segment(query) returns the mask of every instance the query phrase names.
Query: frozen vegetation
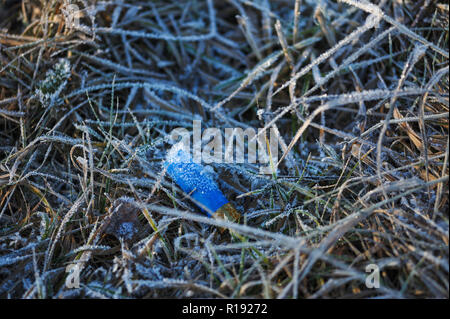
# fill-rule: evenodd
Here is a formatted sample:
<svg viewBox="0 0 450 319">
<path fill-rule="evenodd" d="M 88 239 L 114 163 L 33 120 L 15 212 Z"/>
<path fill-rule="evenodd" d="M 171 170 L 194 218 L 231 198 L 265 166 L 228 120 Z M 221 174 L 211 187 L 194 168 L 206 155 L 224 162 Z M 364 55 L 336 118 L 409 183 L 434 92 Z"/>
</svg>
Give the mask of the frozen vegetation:
<svg viewBox="0 0 450 319">
<path fill-rule="evenodd" d="M 42 1 L 0 0 L 0 298 L 445 298 L 449 298 L 449 216 L 448 212 L 449 102 L 449 4 L 442 0 L 180 0 Z M 164 163 L 172 144 L 168 137 L 175 128 L 193 129 L 193 120 L 200 120 L 203 128 L 253 128 L 258 134 L 275 133 L 279 141 L 279 162 L 270 162 L 271 174 L 260 175 L 258 163 L 204 163 L 205 184 L 217 186 L 242 217 L 237 222 L 209 217 L 166 171 Z M 379 288 L 367 285 L 368 269 L 379 268 Z M 77 267 L 79 289 L 67 284 L 73 267 Z"/>
</svg>

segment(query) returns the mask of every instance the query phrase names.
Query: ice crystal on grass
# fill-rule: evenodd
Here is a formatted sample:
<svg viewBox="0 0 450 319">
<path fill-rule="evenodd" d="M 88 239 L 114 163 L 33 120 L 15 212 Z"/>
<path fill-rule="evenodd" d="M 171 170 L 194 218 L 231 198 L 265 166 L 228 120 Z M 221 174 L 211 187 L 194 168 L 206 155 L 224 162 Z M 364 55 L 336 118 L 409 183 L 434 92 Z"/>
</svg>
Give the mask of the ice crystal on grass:
<svg viewBox="0 0 450 319">
<path fill-rule="evenodd" d="M 112 235 L 117 237 L 118 239 L 122 239 L 128 242 L 135 238 L 139 230 L 138 213 L 139 210 L 135 203 L 133 199 L 126 197 L 121 197 L 115 201 L 112 205 L 110 209 L 110 217 L 106 225 L 105 232 Z"/>
<path fill-rule="evenodd" d="M 60 58 L 53 68 L 46 72 L 45 77 L 38 85 L 36 89 L 36 94 L 39 100 L 44 107 L 51 105 L 59 96 L 66 85 L 71 72 L 71 68 L 70 61 L 66 59 Z"/>
</svg>

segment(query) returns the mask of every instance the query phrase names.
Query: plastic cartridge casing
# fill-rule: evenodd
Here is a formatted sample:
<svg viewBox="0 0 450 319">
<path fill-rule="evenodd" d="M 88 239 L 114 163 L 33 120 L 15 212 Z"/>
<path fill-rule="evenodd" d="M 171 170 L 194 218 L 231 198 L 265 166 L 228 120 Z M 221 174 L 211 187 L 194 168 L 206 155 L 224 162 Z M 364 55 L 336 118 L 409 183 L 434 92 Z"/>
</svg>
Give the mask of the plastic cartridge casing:
<svg viewBox="0 0 450 319">
<path fill-rule="evenodd" d="M 172 179 L 184 192 L 190 196 L 199 207 L 211 217 L 225 218 L 234 221 L 239 220 L 239 215 L 223 194 L 216 183 L 211 176 L 201 164 L 194 162 L 188 152 L 178 145 L 175 145 L 169 152 L 165 163 L 166 171 Z"/>
</svg>

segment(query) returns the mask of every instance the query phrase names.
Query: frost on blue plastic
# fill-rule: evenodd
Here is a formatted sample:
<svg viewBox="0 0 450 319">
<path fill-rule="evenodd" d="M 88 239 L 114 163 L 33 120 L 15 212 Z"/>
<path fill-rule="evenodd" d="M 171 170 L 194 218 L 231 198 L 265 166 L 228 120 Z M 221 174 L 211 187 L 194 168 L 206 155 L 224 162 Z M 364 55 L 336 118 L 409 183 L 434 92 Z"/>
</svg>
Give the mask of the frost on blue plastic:
<svg viewBox="0 0 450 319">
<path fill-rule="evenodd" d="M 189 195 L 195 202 L 204 206 L 207 210 L 208 217 L 228 202 L 218 186 L 202 165 L 194 162 L 193 161 L 189 153 L 185 151 L 180 143 L 176 145 L 169 151 L 165 164 L 166 170 L 169 175 L 184 192 Z M 204 211 L 203 207 L 199 207 Z"/>
</svg>

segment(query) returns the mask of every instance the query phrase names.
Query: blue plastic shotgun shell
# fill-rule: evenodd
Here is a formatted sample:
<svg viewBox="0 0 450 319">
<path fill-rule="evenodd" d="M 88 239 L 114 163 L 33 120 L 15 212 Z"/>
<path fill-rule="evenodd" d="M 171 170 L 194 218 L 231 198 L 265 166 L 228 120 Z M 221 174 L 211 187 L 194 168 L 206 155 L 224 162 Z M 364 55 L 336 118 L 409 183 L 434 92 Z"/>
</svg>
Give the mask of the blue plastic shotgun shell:
<svg viewBox="0 0 450 319">
<path fill-rule="evenodd" d="M 207 208 L 206 212 L 208 216 L 224 218 L 234 221 L 238 220 L 240 216 L 221 191 L 218 186 L 201 164 L 193 162 L 191 156 L 181 147 L 175 146 L 169 152 L 165 162 L 166 171 L 172 179 L 182 190 L 198 203 Z M 199 205 L 204 212 L 206 210 Z"/>
</svg>

